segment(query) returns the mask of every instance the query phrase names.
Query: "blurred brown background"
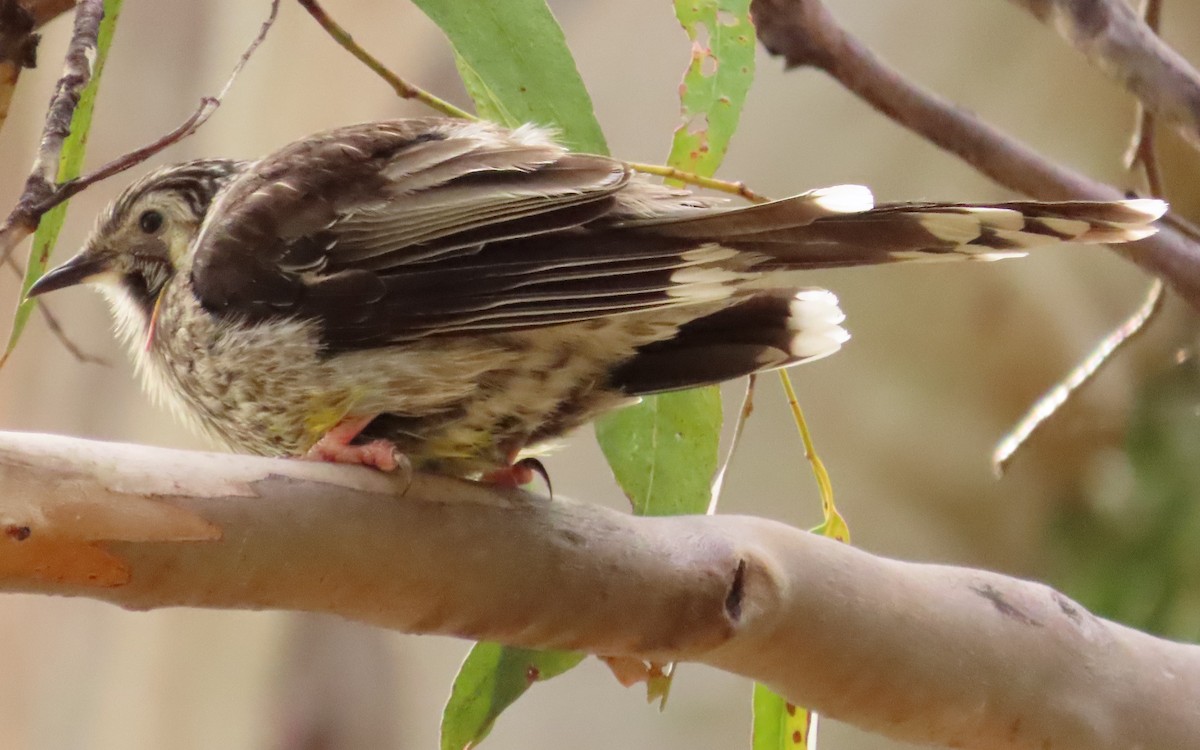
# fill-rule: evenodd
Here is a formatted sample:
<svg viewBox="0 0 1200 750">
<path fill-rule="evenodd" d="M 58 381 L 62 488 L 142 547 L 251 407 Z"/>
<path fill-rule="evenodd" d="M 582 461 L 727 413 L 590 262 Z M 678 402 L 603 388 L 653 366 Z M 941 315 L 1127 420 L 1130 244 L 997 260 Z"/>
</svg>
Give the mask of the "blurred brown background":
<svg viewBox="0 0 1200 750">
<path fill-rule="evenodd" d="M 1049 554 L 1045 523 L 1063 502 L 1099 502 L 1120 495 L 1132 481 L 1121 443 L 1131 395 L 1144 377 L 1167 367 L 1176 348 L 1190 344 L 1191 318 L 1176 304 L 1024 453 L 1004 481 L 993 480 L 988 461 L 993 445 L 1029 403 L 1140 302 L 1149 279 L 1105 248 L 1071 247 L 1001 264 L 932 265 L 813 274 L 841 296 L 854 338 L 839 356 L 794 371 L 794 378 L 857 545 L 887 556 L 981 566 L 1041 579 Z M 435 748 L 440 709 L 467 643 L 447 639 L 401 636 L 321 616 L 181 610 L 134 614 L 93 602 L 10 596 L 0 599 L 0 747 L 16 750 Z M 1096 177 L 1128 186 L 1121 162 L 1133 117 L 1132 101 L 1028 15 L 999 0 L 829 0 L 833 12 L 896 67 L 1055 158 Z M 962 164 L 895 126 L 815 72 L 789 72 L 760 52 L 758 77 L 722 173 L 772 196 L 846 181 L 869 184 L 880 199 L 992 200 L 1012 197 Z M 266 2 L 127 2 L 99 98 L 88 161 L 96 165 L 168 131 L 218 88 L 266 13 Z M 355 121 L 421 114 L 333 44 L 295 4 L 284 1 L 281 19 L 216 116 L 200 133 L 159 157 L 164 162 L 205 155 L 252 157 L 312 131 Z M 546 688 L 539 686 L 503 717 L 485 746 L 498 750 L 549 747 L 748 748 L 750 685 L 744 680 L 692 665 L 681 665 L 666 714 L 647 708 L 639 690 L 623 690 L 591 660 Z M 99 295 L 81 291 L 55 295 L 50 302 L 75 340 L 113 366 L 83 365 L 70 357 L 36 317 L 16 357 L 0 375 L 3 427 L 163 445 L 205 447 L 146 401 L 109 333 L 109 318 Z M 615 155 L 650 162 L 664 159 L 678 112 L 676 89 L 689 49 L 668 3 L 639 0 L 553 1 Z M 763 378 L 756 412 L 727 485 L 723 511 L 763 515 L 810 527 L 820 519 L 816 493 L 775 378 Z M 362 44 L 408 78 L 464 104 L 447 46 L 436 28 L 404 1 L 329 0 L 328 9 Z M 29 165 L 70 23 L 65 17 L 46 30 L 39 70 L 22 79 L 10 119 L 0 134 L 0 206 L 15 200 Z M 548 461 L 557 493 L 621 506 L 623 501 L 586 431 Z M 82 240 L 96 211 L 130 178 L 121 177 L 74 199 L 57 258 L 65 258 Z M 1191 60 L 1199 60 L 1200 5 L 1169 2 L 1165 34 Z M 829 750 L 880 750 L 898 745 L 826 721 L 820 746 Z M 1172 199 L 1189 202 L 1189 156 L 1167 139 Z M 6 275 L 0 282 L 0 299 L 15 304 L 16 286 Z"/>
</svg>

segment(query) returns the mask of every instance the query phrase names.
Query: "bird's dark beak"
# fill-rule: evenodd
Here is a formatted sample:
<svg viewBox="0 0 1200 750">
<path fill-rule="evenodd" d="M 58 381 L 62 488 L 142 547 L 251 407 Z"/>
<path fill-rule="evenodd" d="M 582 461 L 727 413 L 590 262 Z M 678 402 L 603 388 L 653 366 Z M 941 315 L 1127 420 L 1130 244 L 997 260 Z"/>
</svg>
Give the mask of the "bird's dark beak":
<svg viewBox="0 0 1200 750">
<path fill-rule="evenodd" d="M 30 298 L 49 292 L 76 285 L 86 281 L 90 278 L 109 269 L 109 265 L 105 259 L 86 252 L 78 254 L 63 264 L 45 274 L 33 284 L 26 296 Z"/>
</svg>

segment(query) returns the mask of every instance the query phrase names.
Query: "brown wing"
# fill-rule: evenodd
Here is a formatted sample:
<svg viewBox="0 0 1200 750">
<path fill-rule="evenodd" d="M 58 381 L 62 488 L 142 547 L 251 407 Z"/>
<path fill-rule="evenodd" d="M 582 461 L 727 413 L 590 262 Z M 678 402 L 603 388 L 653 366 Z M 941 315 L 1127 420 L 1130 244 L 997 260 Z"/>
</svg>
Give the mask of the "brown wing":
<svg viewBox="0 0 1200 750">
<path fill-rule="evenodd" d="M 439 334 L 547 325 L 684 302 L 671 275 L 678 269 L 704 262 L 711 253 L 696 255 L 694 241 L 671 238 L 631 244 L 602 231 L 579 229 L 609 214 L 631 176 L 623 164 L 603 157 L 570 154 L 535 129 L 504 130 L 486 124 L 432 119 L 353 126 L 293 144 L 252 166 L 220 195 L 195 243 L 192 268 L 193 285 L 204 306 L 215 313 L 254 320 L 285 315 L 317 319 L 331 349 L 357 348 Z"/>
</svg>

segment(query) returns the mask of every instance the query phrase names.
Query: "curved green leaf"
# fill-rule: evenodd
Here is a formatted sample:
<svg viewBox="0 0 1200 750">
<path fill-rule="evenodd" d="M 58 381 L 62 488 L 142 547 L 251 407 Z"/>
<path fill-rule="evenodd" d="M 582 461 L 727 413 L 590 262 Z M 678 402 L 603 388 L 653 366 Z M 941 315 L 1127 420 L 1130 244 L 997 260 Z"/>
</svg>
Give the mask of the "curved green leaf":
<svg viewBox="0 0 1200 750">
<path fill-rule="evenodd" d="M 487 736 L 499 715 L 535 683 L 558 675 L 577 665 L 583 658 L 582 654 L 566 652 L 540 651 L 502 646 L 498 644 L 482 642 L 475 645 L 466 658 L 455 680 L 443 714 L 440 750 L 463 750 L 475 746 Z"/>
<path fill-rule="evenodd" d="M 723 415 L 719 391 L 715 386 L 682 392 L 664 394 L 644 399 L 642 403 L 625 408 L 598 421 L 596 431 L 600 445 L 622 488 L 631 501 L 635 513 L 642 515 L 670 515 L 706 512 L 710 499 L 710 483 L 718 463 L 718 446 Z"/>
<path fill-rule="evenodd" d="M 490 96 L 482 103 L 475 89 L 468 88 L 483 116 L 493 116 L 490 105 L 500 103 L 514 122 L 533 122 L 558 128 L 564 143 L 575 150 L 606 154 L 607 147 L 590 99 L 558 23 L 543 0 L 413 0 L 446 34 L 459 57 Z"/>
</svg>

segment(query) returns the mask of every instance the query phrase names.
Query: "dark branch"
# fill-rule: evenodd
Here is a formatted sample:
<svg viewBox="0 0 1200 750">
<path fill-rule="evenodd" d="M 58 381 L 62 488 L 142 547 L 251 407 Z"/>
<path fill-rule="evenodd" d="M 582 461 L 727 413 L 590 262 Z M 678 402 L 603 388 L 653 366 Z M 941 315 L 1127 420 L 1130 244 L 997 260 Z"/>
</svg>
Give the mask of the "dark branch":
<svg viewBox="0 0 1200 750">
<path fill-rule="evenodd" d="M 812 66 L 823 70 L 884 115 L 960 158 L 1001 185 L 1042 200 L 1113 200 L 1123 198 L 1122 191 L 1051 162 L 1020 141 L 983 122 L 979 118 L 913 83 L 887 66 L 857 39 L 845 32 L 819 0 L 754 0 L 752 7 L 760 38 L 767 50 L 784 59 L 788 67 Z M 1200 245 L 1177 217 L 1169 217 L 1158 234 L 1143 241 L 1117 246 L 1115 250 L 1164 280 L 1194 307 L 1200 310 Z"/>
<path fill-rule="evenodd" d="M 1124 0 L 1011 0 L 1055 30 L 1085 56 L 1096 67 L 1131 91 L 1147 110 L 1174 127 L 1181 136 L 1195 147 L 1200 148 L 1200 73 L 1156 34 L 1152 17 L 1143 18 Z"/>
</svg>

